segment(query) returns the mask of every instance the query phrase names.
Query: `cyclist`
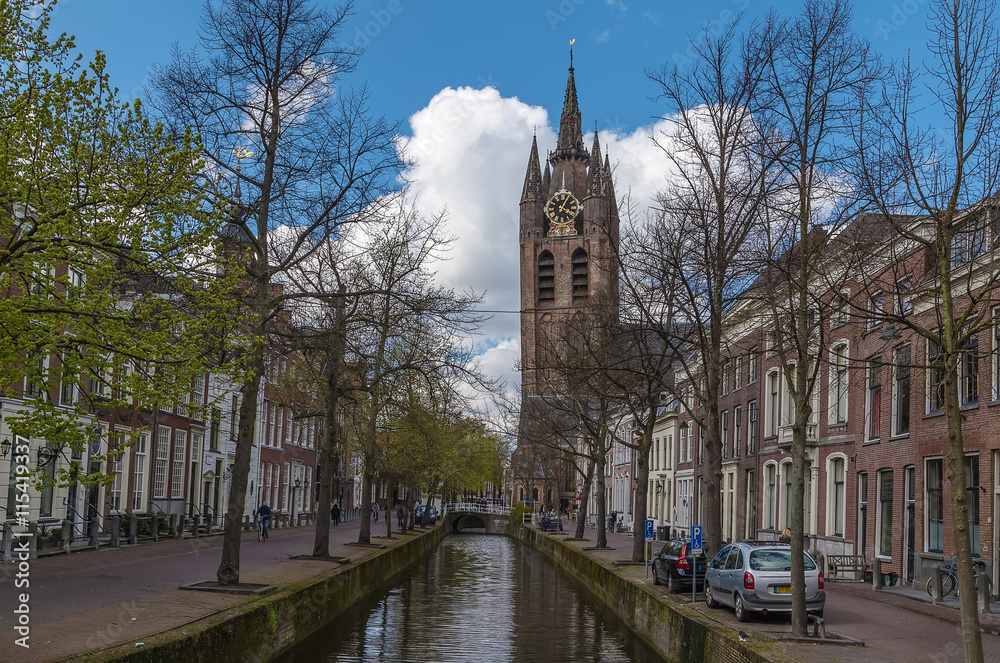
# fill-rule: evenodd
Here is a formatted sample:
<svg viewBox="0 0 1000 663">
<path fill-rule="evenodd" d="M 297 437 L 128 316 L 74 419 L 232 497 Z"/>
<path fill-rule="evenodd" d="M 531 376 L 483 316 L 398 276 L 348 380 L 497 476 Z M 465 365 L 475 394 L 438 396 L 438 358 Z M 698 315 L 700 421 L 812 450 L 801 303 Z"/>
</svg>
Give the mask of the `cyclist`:
<svg viewBox="0 0 1000 663">
<path fill-rule="evenodd" d="M 269 521 L 271 516 L 271 508 L 268 506 L 266 501 L 264 501 L 255 513 L 259 523 L 263 525 L 263 537 L 265 541 L 268 536 Z"/>
</svg>

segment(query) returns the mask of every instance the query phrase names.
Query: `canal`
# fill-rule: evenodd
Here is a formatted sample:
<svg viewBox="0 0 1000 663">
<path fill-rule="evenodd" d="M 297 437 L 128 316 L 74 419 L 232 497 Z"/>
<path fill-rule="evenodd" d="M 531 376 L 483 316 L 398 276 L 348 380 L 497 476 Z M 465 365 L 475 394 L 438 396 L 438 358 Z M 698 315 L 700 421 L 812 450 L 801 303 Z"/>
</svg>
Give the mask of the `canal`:
<svg viewBox="0 0 1000 663">
<path fill-rule="evenodd" d="M 439 546 L 387 589 L 358 604 L 278 659 L 277 663 L 389 661 L 402 663 L 468 661 L 489 663 L 524 662 L 663 663 L 661 658 L 583 587 L 541 555 L 508 537 L 482 534 L 447 535 Z"/>
</svg>

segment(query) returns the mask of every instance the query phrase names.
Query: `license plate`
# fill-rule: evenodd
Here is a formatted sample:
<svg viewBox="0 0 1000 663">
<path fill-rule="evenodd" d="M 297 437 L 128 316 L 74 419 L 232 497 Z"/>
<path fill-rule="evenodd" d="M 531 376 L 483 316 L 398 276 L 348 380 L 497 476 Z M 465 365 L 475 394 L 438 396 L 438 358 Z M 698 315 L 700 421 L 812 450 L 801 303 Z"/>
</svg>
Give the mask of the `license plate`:
<svg viewBox="0 0 1000 663">
<path fill-rule="evenodd" d="M 780 594 L 791 594 L 791 586 L 775 586 L 775 593 Z"/>
</svg>

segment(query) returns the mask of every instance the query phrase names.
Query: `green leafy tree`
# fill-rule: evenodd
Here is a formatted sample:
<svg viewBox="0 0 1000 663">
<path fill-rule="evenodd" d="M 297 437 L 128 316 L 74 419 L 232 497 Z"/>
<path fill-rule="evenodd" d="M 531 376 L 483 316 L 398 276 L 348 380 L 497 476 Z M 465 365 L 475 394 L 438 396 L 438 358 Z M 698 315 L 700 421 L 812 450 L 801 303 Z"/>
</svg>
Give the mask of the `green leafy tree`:
<svg viewBox="0 0 1000 663">
<path fill-rule="evenodd" d="M 0 148 L 0 380 L 4 395 L 24 405 L 6 422 L 16 434 L 44 439 L 70 459 L 96 435 L 93 412 L 144 409 L 186 400 L 194 377 L 203 374 L 222 319 L 230 316 L 224 294 L 234 281 L 217 275 L 213 243 L 221 214 L 202 193 L 214 183 L 203 175 L 196 137 L 189 133 L 173 135 L 147 117 L 139 102 L 123 102 L 109 81 L 100 51 L 87 64 L 66 35 L 51 40 L 48 35 L 53 4 L 21 0 L 0 4 Z M 59 480 L 108 481 L 106 473 L 79 477 L 79 462 L 59 463 Z"/>
</svg>

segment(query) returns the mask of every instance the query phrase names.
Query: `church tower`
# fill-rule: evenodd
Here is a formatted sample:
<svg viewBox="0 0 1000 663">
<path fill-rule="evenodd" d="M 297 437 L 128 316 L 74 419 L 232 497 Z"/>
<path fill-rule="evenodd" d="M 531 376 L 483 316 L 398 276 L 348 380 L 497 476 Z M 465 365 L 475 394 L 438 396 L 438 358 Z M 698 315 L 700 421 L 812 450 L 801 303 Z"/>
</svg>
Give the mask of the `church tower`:
<svg viewBox="0 0 1000 663">
<path fill-rule="evenodd" d="M 597 131 L 589 151 L 584 145 L 571 50 L 569 70 L 556 147 L 546 158 L 543 171 L 536 138 L 532 141 L 520 203 L 521 376 L 522 380 L 522 416 L 517 451 L 513 459 L 515 486 L 514 502 L 531 498 L 547 508 L 565 507 L 574 496 L 575 476 L 567 480 L 567 463 L 550 458 L 548 462 L 527 459 L 532 441 L 526 433 L 524 413 L 528 398 L 558 395 L 562 389 L 546 368 L 557 361 L 558 343 L 550 342 L 564 324 L 579 324 L 597 310 L 612 311 L 617 316 L 619 291 L 616 255 L 619 232 L 619 219 L 609 160 L 602 154 Z M 517 477 L 518 472 L 532 476 Z"/>
</svg>

